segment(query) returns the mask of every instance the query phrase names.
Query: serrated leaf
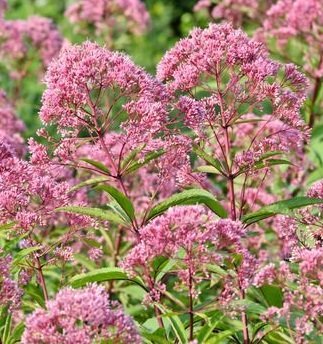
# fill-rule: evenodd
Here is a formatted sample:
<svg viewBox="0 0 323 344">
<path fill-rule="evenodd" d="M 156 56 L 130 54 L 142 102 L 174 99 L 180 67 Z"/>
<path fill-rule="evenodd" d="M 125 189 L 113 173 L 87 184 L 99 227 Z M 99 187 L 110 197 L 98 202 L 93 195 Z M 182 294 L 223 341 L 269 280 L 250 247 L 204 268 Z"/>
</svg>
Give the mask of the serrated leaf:
<svg viewBox="0 0 323 344">
<path fill-rule="evenodd" d="M 132 203 L 129 198 L 117 189 L 114 187 L 110 185 L 101 185 L 95 189 L 103 191 L 109 194 L 120 206 L 125 212 L 129 218 L 130 220 L 134 220 L 135 216 L 135 211 Z"/>
<path fill-rule="evenodd" d="M 323 199 L 304 197 L 297 197 L 290 199 L 276 202 L 266 206 L 255 212 L 244 216 L 243 218 L 243 222 L 248 225 L 270 217 L 274 216 L 278 214 L 289 214 L 292 210 L 304 207 L 311 205 L 319 204 L 323 204 Z"/>
<path fill-rule="evenodd" d="M 211 210 L 220 217 L 225 218 L 227 215 L 225 210 L 212 194 L 205 190 L 201 189 L 190 189 L 176 194 L 161 202 L 151 209 L 148 215 L 146 220 L 149 220 L 163 213 L 171 207 L 179 205 L 188 205 L 203 204 L 207 206 Z"/>
<path fill-rule="evenodd" d="M 109 221 L 118 224 L 124 224 L 124 223 L 123 219 L 119 217 L 116 213 L 98 208 L 85 207 L 77 206 L 67 206 L 65 207 L 57 208 L 56 211 L 63 212 L 73 213 L 75 214 L 84 215 L 102 220 L 103 221 Z"/>
<path fill-rule="evenodd" d="M 92 166 L 96 168 L 100 171 L 105 173 L 106 174 L 110 175 L 110 170 L 102 163 L 101 162 L 86 158 L 81 158 L 80 160 L 87 163 Z"/>
<path fill-rule="evenodd" d="M 96 185 L 103 182 L 108 182 L 108 179 L 105 177 L 98 177 L 96 178 L 92 178 L 83 182 L 80 183 L 72 187 L 69 191 L 70 192 L 76 191 L 77 190 L 83 187 L 87 186 L 91 186 Z"/>
<path fill-rule="evenodd" d="M 110 267 L 102 268 L 91 271 L 87 273 L 77 275 L 72 278 L 69 283 L 72 287 L 77 288 L 81 287 L 89 283 L 108 281 L 115 280 L 122 280 L 129 281 L 135 283 L 140 286 L 144 289 L 147 290 L 147 289 L 138 278 L 130 279 L 125 271 L 120 268 Z"/>
</svg>

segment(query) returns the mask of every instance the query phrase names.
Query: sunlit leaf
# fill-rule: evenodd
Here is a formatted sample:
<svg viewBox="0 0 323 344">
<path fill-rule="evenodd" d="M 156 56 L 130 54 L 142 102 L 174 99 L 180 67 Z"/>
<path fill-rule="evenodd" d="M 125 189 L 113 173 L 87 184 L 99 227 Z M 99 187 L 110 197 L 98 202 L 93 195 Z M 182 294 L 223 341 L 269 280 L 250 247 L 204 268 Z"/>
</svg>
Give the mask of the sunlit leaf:
<svg viewBox="0 0 323 344">
<path fill-rule="evenodd" d="M 270 217 L 274 216 L 278 214 L 290 214 L 292 210 L 312 205 L 319 204 L 323 204 L 323 199 L 312 198 L 306 197 L 297 197 L 290 199 L 276 202 L 269 205 L 263 207 L 259 210 L 253 213 L 243 216 L 243 222 L 248 225 Z"/>
<path fill-rule="evenodd" d="M 163 213 L 171 207 L 181 205 L 188 205 L 203 204 L 207 206 L 211 210 L 220 217 L 226 217 L 226 212 L 225 210 L 212 194 L 205 190 L 201 189 L 190 189 L 176 194 L 161 202 L 151 209 L 148 215 L 146 220 L 149 220 Z"/>
</svg>

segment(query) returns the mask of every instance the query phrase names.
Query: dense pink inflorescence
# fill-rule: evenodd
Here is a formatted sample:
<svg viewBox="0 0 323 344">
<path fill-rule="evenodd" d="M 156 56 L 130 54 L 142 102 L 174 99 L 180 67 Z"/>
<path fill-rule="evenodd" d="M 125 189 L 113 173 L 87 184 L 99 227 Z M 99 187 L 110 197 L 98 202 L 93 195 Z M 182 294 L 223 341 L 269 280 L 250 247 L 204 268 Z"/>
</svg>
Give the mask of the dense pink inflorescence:
<svg viewBox="0 0 323 344">
<path fill-rule="evenodd" d="M 311 186 L 308 191 L 307 194 L 309 197 L 318 198 L 323 198 L 323 180 L 320 180 L 311 185 Z"/>
<path fill-rule="evenodd" d="M 256 18 L 264 4 L 258 0 L 225 0 L 219 1 L 215 4 L 212 0 L 199 0 L 194 7 L 194 11 L 198 12 L 202 10 L 207 9 L 213 19 L 218 20 L 224 19 L 234 24 L 234 26 L 238 27 L 242 25 L 244 17 L 252 18 Z"/>
<path fill-rule="evenodd" d="M 297 337 L 296 343 L 307 343 L 306 337 L 313 331 L 315 322 L 317 322 L 317 328 L 320 333 L 322 330 L 322 326 L 318 320 L 323 311 L 323 292 L 322 283 L 316 283 L 322 279 L 322 248 L 314 250 L 301 249 L 294 257 L 299 266 L 299 274 L 293 273 L 287 263 L 283 262 L 277 267 L 274 273 L 271 266 L 266 267 L 265 270 L 270 271 L 266 282 L 269 283 L 273 281 L 282 287 L 283 295 L 283 302 L 281 307 L 271 307 L 265 312 L 264 317 L 267 322 L 272 322 L 277 324 L 282 321 L 286 321 L 291 326 L 295 326 Z M 295 319 L 291 318 L 291 314 L 295 314 Z"/>
<path fill-rule="evenodd" d="M 323 64 L 322 57 L 323 35 L 322 31 L 323 19 L 323 4 L 321 0 L 280 0 L 275 4 L 266 12 L 266 19 L 263 24 L 263 28 L 259 32 L 259 37 L 263 36 L 266 38 L 276 38 L 280 44 L 284 46 L 288 42 L 290 38 L 302 39 L 307 44 L 304 48 L 305 60 L 304 68 L 315 78 L 319 78 L 323 76 Z"/>
<path fill-rule="evenodd" d="M 69 204 L 70 200 L 68 193 L 70 187 L 68 183 L 63 181 L 59 181 L 60 174 L 60 170 L 52 166 L 47 165 L 34 165 L 17 157 L 7 144 L 1 142 L 0 149 L 0 220 L 1 224 L 13 221 L 17 223 L 17 227 L 25 231 L 29 230 L 36 225 L 43 226 L 47 224 L 50 220 L 55 208 Z"/>
<path fill-rule="evenodd" d="M 55 299 L 47 302 L 47 309 L 37 309 L 27 318 L 25 331 L 22 338 L 22 343 L 29 344 L 54 344 L 58 343 L 67 344 L 73 343 L 84 344 L 90 344 L 96 342 L 106 341 L 123 344 L 132 343 L 141 343 L 140 337 L 132 320 L 129 316 L 125 315 L 123 311 L 120 307 L 109 301 L 108 295 L 103 288 L 95 285 L 91 285 L 83 289 L 75 290 L 67 288 L 62 290 L 56 295 Z"/>
<path fill-rule="evenodd" d="M 0 307 L 8 307 L 11 311 L 19 307 L 22 294 L 23 293 L 21 288 L 19 288 L 18 283 L 11 278 L 10 273 L 10 269 L 12 262 L 12 256 L 5 256 L 0 258 Z M 0 248 L 0 253 L 2 253 L 1 250 Z"/>
<path fill-rule="evenodd" d="M 155 286 L 147 274 L 154 259 L 160 256 L 175 259 L 179 265 L 178 277 L 184 285 L 192 291 L 195 296 L 197 295 L 196 285 L 205 272 L 204 266 L 208 263 L 222 264 L 221 252 L 227 250 L 243 256 L 241 265 L 237 270 L 239 287 L 233 279 L 227 276 L 232 286 L 232 295 L 236 295 L 238 288 L 247 288 L 251 282 L 257 262 L 244 246 L 243 241 L 246 232 L 241 223 L 227 219 L 216 220 L 212 215 L 201 206 L 182 206 L 169 209 L 166 213 L 156 218 L 140 230 L 138 242 L 128 254 L 122 263 L 123 267 L 132 273 L 138 270 L 144 270 L 144 275 L 151 290 L 151 297 L 158 299 L 165 286 L 157 283 Z M 183 250 L 185 255 L 180 254 Z"/>
<path fill-rule="evenodd" d="M 233 29 L 229 24 L 219 25 L 212 24 L 205 30 L 197 29 L 193 30 L 188 38 L 183 39 L 165 55 L 158 66 L 157 73 L 158 78 L 167 82 L 168 87 L 172 92 L 179 91 L 190 91 L 199 86 L 203 89 L 202 77 L 206 79 L 215 78 L 219 83 L 214 89 L 205 87 L 208 96 L 200 99 L 189 96 L 180 99 L 178 106 L 185 114 L 187 126 L 193 121 L 189 119 L 199 108 L 198 115 L 193 116 L 200 125 L 207 124 L 211 120 L 219 121 L 221 117 L 214 112 L 214 105 L 221 107 L 222 124 L 231 124 L 237 117 L 239 104 L 248 102 L 253 108 L 265 100 L 271 101 L 273 109 L 270 118 L 278 119 L 291 127 L 302 129 L 303 125 L 299 113 L 299 109 L 305 97 L 307 83 L 305 77 L 292 65 L 281 66 L 276 62 L 270 60 L 267 53 L 262 44 L 249 39 L 242 31 Z M 228 73 L 231 77 L 226 85 L 220 85 L 224 73 Z M 285 75 L 281 83 L 278 79 L 278 75 L 281 71 Z M 228 102 L 231 96 L 235 96 L 235 101 Z M 193 130 L 199 124 L 194 122 Z M 270 81 L 274 77 L 275 82 Z M 218 88 L 224 87 L 222 91 Z"/>
<path fill-rule="evenodd" d="M 25 148 L 21 134 L 25 129 L 23 122 L 18 118 L 12 105 L 6 95 L 5 92 L 0 90 L 0 138 L 2 142 L 9 144 L 15 153 L 20 156 L 25 152 Z"/>
<path fill-rule="evenodd" d="M 12 61 L 22 61 L 29 58 L 30 48 L 31 47 L 37 51 L 44 67 L 46 68 L 52 59 L 57 56 L 63 45 L 63 39 L 58 30 L 51 19 L 38 16 L 32 16 L 25 20 L 4 20 L 0 21 L 1 37 L 1 45 L 0 43 L 1 56 L 9 61 L 12 65 L 12 77 L 19 78 L 25 76 L 26 70 L 14 70 L 22 66 L 12 64 Z"/>
<path fill-rule="evenodd" d="M 53 22 L 47 18 L 37 16 L 29 17 L 26 23 L 26 34 L 30 39 L 32 43 L 39 52 L 42 60 L 45 66 L 47 67 L 53 58 L 57 56 L 63 45 L 63 39 Z"/>
<path fill-rule="evenodd" d="M 300 115 L 300 109 L 306 96 L 307 80 L 292 64 L 283 65 L 270 59 L 263 44 L 249 38 L 240 30 L 234 30 L 230 24 L 211 24 L 207 29 L 194 29 L 188 37 L 181 40 L 164 56 L 157 68 L 157 77 L 166 83 L 167 88 L 173 95 L 172 104 L 177 113 L 177 117 L 182 119 L 185 126 L 191 129 L 194 135 L 193 143 L 219 160 L 221 168 L 226 176 L 233 175 L 247 174 L 245 185 L 251 180 L 262 179 L 261 173 L 269 173 L 271 153 L 278 152 L 293 153 L 289 159 L 298 163 L 304 159 L 304 144 L 308 141 L 309 131 Z M 262 189 L 267 185 L 263 180 Z M 234 161 L 230 166 L 228 160 Z M 246 200 L 241 199 L 243 206 Z M 259 172 L 259 164 L 263 165 Z M 245 196 L 243 191 L 240 196 Z"/>
<path fill-rule="evenodd" d="M 147 143 L 151 137 L 160 131 L 167 120 L 167 113 L 165 107 L 165 101 L 167 101 L 167 95 L 162 85 L 137 66 L 125 55 L 118 53 L 112 52 L 93 43 L 87 42 L 80 46 L 72 46 L 64 49 L 57 60 L 52 63 L 45 78 L 47 89 L 44 94 L 40 117 L 46 123 L 57 123 L 60 129 L 87 129 L 101 135 L 109 128 L 120 115 L 120 108 L 116 114 L 114 107 L 119 104 L 128 115 L 127 121 L 123 123 L 122 127 L 126 133 L 125 141 L 130 140 L 132 144 Z M 101 101 L 108 100 L 108 108 L 103 107 Z M 104 99 L 110 91 L 112 98 Z M 120 98 L 126 101 L 126 103 L 120 103 Z M 93 96 L 93 92 L 98 92 L 97 97 Z"/>
<path fill-rule="evenodd" d="M 129 30 L 136 34 L 144 32 L 149 27 L 150 18 L 144 3 L 139 0 L 102 0 L 98 1 L 88 0 L 78 0 L 67 9 L 66 14 L 69 19 L 72 23 L 76 23 L 83 22 L 92 24 L 96 27 L 98 34 L 106 29 L 113 29 L 117 22 L 124 17 L 125 23 Z"/>
</svg>

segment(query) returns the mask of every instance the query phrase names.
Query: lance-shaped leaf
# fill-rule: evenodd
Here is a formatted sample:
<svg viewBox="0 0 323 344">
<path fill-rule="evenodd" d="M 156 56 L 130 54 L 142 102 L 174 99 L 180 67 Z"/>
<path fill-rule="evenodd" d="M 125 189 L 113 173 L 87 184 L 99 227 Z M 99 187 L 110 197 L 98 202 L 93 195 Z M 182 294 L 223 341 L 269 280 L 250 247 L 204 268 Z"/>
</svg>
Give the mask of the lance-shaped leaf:
<svg viewBox="0 0 323 344">
<path fill-rule="evenodd" d="M 214 167 L 210 165 L 202 165 L 204 166 L 199 166 L 195 169 L 199 172 L 211 174 L 219 174 L 219 171 Z"/>
<path fill-rule="evenodd" d="M 241 169 L 239 172 L 237 172 L 235 176 L 239 176 L 239 175 L 249 171 L 251 169 L 259 170 L 265 168 L 273 166 L 282 165 L 291 165 L 293 164 L 289 161 L 284 159 L 265 159 L 267 160 L 262 160 L 257 162 L 253 165 L 250 165 L 249 167 Z"/>
<path fill-rule="evenodd" d="M 179 343 L 184 344 L 188 343 L 188 338 L 187 333 L 185 329 L 185 327 L 180 317 L 177 315 L 169 311 L 166 307 L 159 304 L 155 306 L 158 307 L 162 313 L 162 317 L 165 319 L 169 320 L 173 332 L 176 338 Z"/>
<path fill-rule="evenodd" d="M 190 189 L 176 194 L 161 202 L 151 209 L 146 219 L 149 220 L 163 213 L 171 207 L 179 205 L 188 205 L 203 204 L 207 206 L 211 210 L 220 217 L 225 218 L 227 215 L 225 210 L 213 195 L 207 191 L 202 189 Z"/>
<path fill-rule="evenodd" d="M 124 174 L 128 174 L 133 172 L 145 165 L 151 161 L 161 156 L 165 153 L 163 150 L 159 150 L 154 152 L 148 153 L 142 161 L 141 160 L 133 162 L 127 167 L 124 173 Z"/>
<path fill-rule="evenodd" d="M 75 206 L 67 206 L 65 207 L 61 207 L 56 209 L 56 211 L 63 212 L 67 212 L 82 215 L 84 215 L 102 220 L 103 221 L 109 221 L 118 224 L 123 224 L 125 223 L 122 218 L 115 213 L 111 211 L 103 210 L 105 209 L 87 207 Z"/>
<path fill-rule="evenodd" d="M 96 168 L 98 170 L 104 173 L 109 175 L 111 174 L 109 169 L 102 163 L 98 161 L 93 160 L 86 158 L 81 158 L 80 160 L 87 163 L 92 166 Z"/>
<path fill-rule="evenodd" d="M 323 199 L 304 197 L 297 197 L 290 199 L 276 202 L 266 206 L 255 212 L 244 216 L 243 218 L 243 222 L 248 225 L 270 217 L 274 216 L 278 214 L 290 214 L 292 210 L 312 205 L 319 204 L 323 204 Z"/>
<path fill-rule="evenodd" d="M 88 186 L 94 186 L 101 183 L 106 182 L 109 180 L 105 177 L 98 177 L 96 178 L 92 178 L 78 184 L 72 187 L 69 191 L 70 192 L 76 191 L 77 190 L 83 187 Z"/>
<path fill-rule="evenodd" d="M 120 165 L 122 170 L 123 170 L 129 166 L 129 165 L 133 163 L 136 158 L 138 154 L 144 147 L 144 145 L 140 145 L 140 146 L 134 149 L 127 154 L 121 162 Z"/>
<path fill-rule="evenodd" d="M 100 185 L 95 189 L 103 191 L 109 194 L 119 205 L 125 213 L 126 213 L 130 220 L 134 220 L 135 216 L 135 211 L 132 203 L 129 198 L 117 189 L 110 185 Z"/>
<path fill-rule="evenodd" d="M 129 278 L 126 272 L 120 268 L 112 267 L 108 267 L 106 268 L 102 268 L 91 271 L 90 272 L 77 275 L 72 278 L 69 283 L 72 287 L 77 288 L 81 287 L 89 283 L 101 282 L 115 280 L 122 280 L 129 281 L 138 285 L 147 291 L 147 289 L 139 278 L 132 278 L 134 279 Z"/>
<path fill-rule="evenodd" d="M 222 167 L 221 162 L 217 159 L 214 158 L 210 155 L 204 151 L 204 150 L 197 146 L 196 145 L 193 149 L 193 150 L 198 156 L 211 165 L 222 174 L 224 174 L 223 170 L 222 172 Z"/>
</svg>

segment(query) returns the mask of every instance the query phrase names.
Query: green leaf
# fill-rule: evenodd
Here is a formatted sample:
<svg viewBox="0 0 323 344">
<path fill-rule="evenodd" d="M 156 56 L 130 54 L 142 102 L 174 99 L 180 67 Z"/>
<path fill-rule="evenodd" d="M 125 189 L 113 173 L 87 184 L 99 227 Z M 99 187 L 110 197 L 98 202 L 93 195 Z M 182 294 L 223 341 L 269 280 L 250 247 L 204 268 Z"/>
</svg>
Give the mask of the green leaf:
<svg viewBox="0 0 323 344">
<path fill-rule="evenodd" d="M 216 334 L 212 334 L 212 336 L 208 341 L 207 339 L 206 344 L 213 344 L 226 343 L 228 342 L 223 342 L 221 341 L 229 337 L 234 334 L 235 331 L 231 330 L 225 330 Z"/>
<path fill-rule="evenodd" d="M 160 309 L 163 314 L 162 315 L 163 318 L 167 318 L 170 322 L 174 333 L 179 342 L 180 343 L 184 344 L 188 343 L 187 334 L 185 328 L 185 327 L 179 316 L 173 314 L 168 312 L 168 311 L 164 306 L 157 304 L 159 305 L 155 305 Z"/>
<path fill-rule="evenodd" d="M 252 167 L 252 165 L 246 168 L 241 169 L 237 174 L 236 172 L 236 176 L 238 176 L 252 169 L 260 170 L 260 169 L 278 165 L 291 165 L 293 164 L 289 161 L 284 159 L 265 159 L 267 160 L 263 160 L 256 162 Z"/>
<path fill-rule="evenodd" d="M 307 180 L 307 184 L 309 185 L 321 179 L 323 179 L 323 168 L 321 167 L 322 168 L 317 168 L 312 172 L 308 175 Z"/>
<path fill-rule="evenodd" d="M 55 210 L 61 212 L 66 212 L 78 214 L 96 218 L 105 221 L 109 221 L 118 224 L 124 224 L 124 223 L 123 219 L 113 212 L 105 210 L 98 208 L 85 207 L 77 206 L 68 206 L 64 207 L 58 208 Z"/>
<path fill-rule="evenodd" d="M 72 287 L 77 288 L 81 287 L 89 283 L 100 282 L 114 280 L 122 280 L 129 281 L 135 283 L 140 286 L 147 291 L 147 288 L 144 286 L 139 278 L 130 279 L 125 271 L 120 268 L 110 267 L 102 268 L 91 271 L 87 273 L 80 274 L 73 277 L 69 282 Z"/>
<path fill-rule="evenodd" d="M 16 326 L 12 332 L 11 336 L 10 334 L 9 344 L 12 344 L 20 342 L 22 334 L 23 334 L 25 327 L 24 323 L 22 322 Z"/>
<path fill-rule="evenodd" d="M 100 190 L 108 193 L 120 206 L 125 212 L 129 218 L 130 220 L 134 220 L 135 216 L 135 213 L 134 208 L 132 203 L 127 196 L 114 187 L 110 185 L 101 185 L 95 189 Z"/>
<path fill-rule="evenodd" d="M 199 166 L 195 169 L 199 172 L 213 174 L 219 174 L 219 171 L 214 167 L 209 165 L 205 165 L 203 166 Z"/>
<path fill-rule="evenodd" d="M 129 164 L 133 162 L 137 155 L 144 147 L 143 145 L 140 146 L 134 149 L 128 153 L 122 161 L 120 165 L 122 170 L 128 167 Z"/>
<path fill-rule="evenodd" d="M 163 213 L 171 207 L 179 205 L 187 205 L 204 204 L 216 214 L 220 217 L 225 218 L 227 214 L 224 209 L 212 194 L 205 190 L 201 189 L 190 189 L 176 194 L 161 202 L 151 209 L 148 215 L 146 220 L 149 220 Z"/>
<path fill-rule="evenodd" d="M 155 152 L 148 153 L 143 160 L 144 161 L 138 161 L 134 162 L 129 166 L 126 169 L 124 173 L 124 174 L 128 174 L 133 172 L 145 165 L 151 161 L 161 156 L 166 152 L 162 150 L 159 150 Z"/>
<path fill-rule="evenodd" d="M 86 244 L 91 247 L 100 248 L 102 247 L 102 244 L 97 241 L 93 239 L 87 238 L 82 238 L 81 240 Z"/>
<path fill-rule="evenodd" d="M 260 169 L 266 167 L 274 166 L 279 165 L 291 165 L 293 164 L 289 161 L 284 159 L 265 159 L 267 160 L 260 161 L 255 164 L 256 169 Z"/>
<path fill-rule="evenodd" d="M 305 207 L 310 205 L 321 204 L 323 203 L 323 199 L 312 198 L 306 197 L 297 197 L 290 199 L 276 202 L 266 206 L 255 212 L 247 215 L 243 217 L 243 222 L 248 225 L 270 217 L 274 216 L 278 214 L 290 214 L 291 211 L 295 209 Z"/>
<path fill-rule="evenodd" d="M 69 191 L 70 192 L 76 191 L 77 190 L 83 187 L 87 186 L 91 186 L 96 185 L 103 182 L 107 182 L 109 180 L 105 177 L 98 177 L 96 178 L 92 178 L 83 182 L 80 183 L 72 187 Z"/>
<path fill-rule="evenodd" d="M 82 158 L 79 160 L 83 161 L 96 168 L 100 171 L 105 173 L 106 174 L 110 175 L 111 174 L 109 169 L 102 163 L 98 161 L 93 160 L 86 158 Z"/>
<path fill-rule="evenodd" d="M 210 155 L 204 151 L 204 150 L 197 146 L 196 145 L 193 149 L 193 150 L 198 156 L 211 165 L 222 174 L 223 174 L 222 167 L 220 160 L 214 158 Z"/>
<path fill-rule="evenodd" d="M 271 285 L 262 285 L 264 286 L 260 287 L 261 292 L 269 306 L 274 306 L 280 308 L 283 306 L 283 294 L 281 288 L 277 286 Z"/>
<path fill-rule="evenodd" d="M 9 339 L 11 328 L 12 322 L 12 318 L 11 313 L 7 313 L 7 314 L 6 318 L 3 332 L 2 337 L 2 342 L 3 344 L 7 344 L 7 340 Z"/>
<path fill-rule="evenodd" d="M 26 248 L 19 251 L 16 255 L 13 261 L 13 266 L 17 266 L 22 260 L 30 254 L 39 250 L 43 247 L 41 246 L 35 246 L 27 248 Z"/>
<path fill-rule="evenodd" d="M 10 223 L 8 223 L 0 225 L 0 231 L 5 230 L 3 231 L 10 229 L 14 226 L 14 223 L 12 222 Z"/>
<path fill-rule="evenodd" d="M 43 308 L 45 308 L 45 302 L 43 292 L 39 286 L 32 283 L 30 283 L 26 286 L 25 290 L 25 294 L 30 297 L 30 298 L 32 301 L 32 306 L 34 310 L 37 306 L 36 304 L 37 304 Z"/>
<path fill-rule="evenodd" d="M 218 310 L 215 315 L 213 315 L 209 321 L 209 323 L 204 325 L 199 332 L 197 338 L 198 339 L 198 343 L 203 343 L 209 338 L 212 333 L 214 329 L 220 322 L 223 318 L 223 316 Z"/>
<path fill-rule="evenodd" d="M 78 263 L 87 269 L 87 270 L 92 271 L 96 269 L 97 267 L 97 266 L 93 261 L 83 254 L 74 253 L 73 256 L 76 262 Z"/>
</svg>

